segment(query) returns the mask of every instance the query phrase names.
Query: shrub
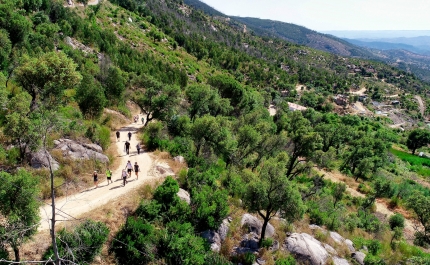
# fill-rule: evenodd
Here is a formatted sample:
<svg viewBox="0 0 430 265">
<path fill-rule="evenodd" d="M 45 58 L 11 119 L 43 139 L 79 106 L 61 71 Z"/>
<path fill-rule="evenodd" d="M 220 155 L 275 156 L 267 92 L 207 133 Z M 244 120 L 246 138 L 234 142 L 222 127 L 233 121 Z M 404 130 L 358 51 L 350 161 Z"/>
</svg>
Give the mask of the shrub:
<svg viewBox="0 0 430 265">
<path fill-rule="evenodd" d="M 293 256 L 289 256 L 286 258 L 282 258 L 275 261 L 275 265 L 296 265 L 296 261 Z"/>
<path fill-rule="evenodd" d="M 267 248 L 270 248 L 273 244 L 273 240 L 270 238 L 266 238 L 262 240 L 262 244 L 261 247 L 269 249 Z"/>
<path fill-rule="evenodd" d="M 74 230 L 70 232 L 63 228 L 58 234 L 57 242 L 58 246 L 58 251 L 61 258 L 73 262 L 62 261 L 63 264 L 91 264 L 95 256 L 99 254 L 103 245 L 108 238 L 109 230 L 106 225 L 100 222 L 96 222 L 91 220 L 87 220 L 77 226 Z M 53 255 L 52 245 L 44 255 L 44 259 L 54 256 Z"/>
<path fill-rule="evenodd" d="M 389 223 L 391 230 L 393 230 L 398 227 L 403 228 L 404 228 L 404 223 L 405 221 L 403 215 L 397 213 L 389 217 Z"/>
<path fill-rule="evenodd" d="M 377 240 L 369 240 L 367 244 L 368 250 L 370 254 L 375 255 L 376 255 L 381 251 L 382 247 L 381 243 Z"/>
<path fill-rule="evenodd" d="M 371 256 L 370 254 L 366 256 L 364 260 L 364 264 L 367 265 L 384 265 L 386 264 L 384 260 L 378 257 L 376 257 L 372 255 Z"/>
</svg>

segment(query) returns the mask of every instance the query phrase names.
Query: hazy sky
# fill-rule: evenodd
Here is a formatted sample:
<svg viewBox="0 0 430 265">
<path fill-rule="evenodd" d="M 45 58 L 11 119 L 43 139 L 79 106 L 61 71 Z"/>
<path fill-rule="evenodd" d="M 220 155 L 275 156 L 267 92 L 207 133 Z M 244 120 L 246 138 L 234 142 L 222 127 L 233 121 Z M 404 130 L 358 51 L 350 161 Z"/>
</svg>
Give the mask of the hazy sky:
<svg viewBox="0 0 430 265">
<path fill-rule="evenodd" d="M 331 30 L 430 30 L 430 0 L 200 0 L 229 16 L 245 16 L 276 20 L 297 24 L 311 29 L 320 31 Z"/>
</svg>

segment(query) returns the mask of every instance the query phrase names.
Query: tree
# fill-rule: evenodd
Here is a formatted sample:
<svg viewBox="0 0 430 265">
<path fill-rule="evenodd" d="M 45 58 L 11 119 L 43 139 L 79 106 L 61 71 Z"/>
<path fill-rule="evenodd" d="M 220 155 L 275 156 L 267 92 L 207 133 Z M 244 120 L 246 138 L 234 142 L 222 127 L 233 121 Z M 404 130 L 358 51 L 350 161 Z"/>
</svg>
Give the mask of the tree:
<svg viewBox="0 0 430 265">
<path fill-rule="evenodd" d="M 123 73 L 119 68 L 111 66 L 108 71 L 108 74 L 106 79 L 104 83 L 105 85 L 105 92 L 106 98 L 107 98 L 112 102 L 114 102 L 118 104 L 123 99 L 123 95 L 125 90 L 126 79 L 124 78 Z"/>
<path fill-rule="evenodd" d="M 407 200 L 407 206 L 411 208 L 415 212 L 415 216 L 422 226 L 424 230 L 416 230 L 414 244 L 422 246 L 430 244 L 430 197 L 424 196 L 421 192 L 415 191 Z"/>
<path fill-rule="evenodd" d="M 430 131 L 426 129 L 414 129 L 409 135 L 406 144 L 408 148 L 412 151 L 413 155 L 417 149 L 427 145 L 430 143 Z"/>
<path fill-rule="evenodd" d="M 103 89 L 98 81 L 92 76 L 88 74 L 84 74 L 83 79 L 80 85 L 77 89 L 75 97 L 76 97 L 78 103 L 80 108 L 85 115 L 92 118 L 96 118 L 100 117 L 107 102 Z"/>
<path fill-rule="evenodd" d="M 30 109 L 33 111 L 38 108 L 38 101 L 42 102 L 45 108 L 52 108 L 56 106 L 64 100 L 63 95 L 65 90 L 73 88 L 78 85 L 82 77 L 76 70 L 77 65 L 62 52 L 50 52 L 44 54 L 37 58 L 24 57 L 22 65 L 15 69 L 15 77 L 17 81 L 30 95 L 32 99 Z"/>
<path fill-rule="evenodd" d="M 1 29 L 0 32 L 0 70 L 4 70 L 7 69 L 8 64 L 9 60 L 9 56 L 11 52 L 12 48 L 12 46 L 11 42 L 9 38 L 9 35 L 5 30 Z"/>
<path fill-rule="evenodd" d="M 185 92 L 187 97 L 190 102 L 189 111 L 191 120 L 194 120 L 196 116 L 201 116 L 205 114 L 210 114 L 213 116 L 222 115 L 226 115 L 234 109 L 230 105 L 230 100 L 221 98 L 219 94 L 217 89 L 212 88 L 208 85 L 196 84 L 188 87 Z"/>
<path fill-rule="evenodd" d="M 177 86 L 165 85 L 159 82 L 152 77 L 147 75 L 143 75 L 136 81 L 136 86 L 141 87 L 134 95 L 134 100 L 139 106 L 146 114 L 146 119 L 145 126 L 150 121 L 154 119 L 158 119 L 162 121 L 166 121 L 168 117 L 173 115 L 175 107 L 179 101 L 180 90 Z"/>
<path fill-rule="evenodd" d="M 6 172 L 0 172 L 0 180 L 3 185 L 0 185 L 0 216 L 2 219 L 0 226 L 0 242 L 9 245 L 14 251 L 16 261 L 20 261 L 20 254 L 19 247 L 35 234 L 40 220 L 39 211 L 39 203 L 37 199 L 38 194 L 37 183 L 37 179 L 25 170 L 19 170 L 14 176 Z"/>
<path fill-rule="evenodd" d="M 261 245 L 265 235 L 267 225 L 271 218 L 279 212 L 283 218 L 290 222 L 301 218 L 304 212 L 304 206 L 300 194 L 285 177 L 285 168 L 282 162 L 279 162 L 274 159 L 270 159 L 264 163 L 258 176 L 257 176 L 248 183 L 247 190 L 244 200 L 244 205 L 252 212 L 256 212 L 259 216 L 263 218 L 263 224 L 259 244 Z"/>
</svg>

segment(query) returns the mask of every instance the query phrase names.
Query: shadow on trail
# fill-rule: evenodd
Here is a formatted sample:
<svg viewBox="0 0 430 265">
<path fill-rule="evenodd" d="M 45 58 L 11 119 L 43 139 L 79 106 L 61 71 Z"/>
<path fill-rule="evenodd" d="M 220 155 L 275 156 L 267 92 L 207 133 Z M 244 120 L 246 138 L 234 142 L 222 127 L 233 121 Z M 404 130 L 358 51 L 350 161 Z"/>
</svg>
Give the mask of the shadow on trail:
<svg viewBox="0 0 430 265">
<path fill-rule="evenodd" d="M 118 189 L 119 188 L 123 187 L 123 185 L 118 185 L 120 186 L 116 186 L 109 189 L 110 190 Z"/>
</svg>

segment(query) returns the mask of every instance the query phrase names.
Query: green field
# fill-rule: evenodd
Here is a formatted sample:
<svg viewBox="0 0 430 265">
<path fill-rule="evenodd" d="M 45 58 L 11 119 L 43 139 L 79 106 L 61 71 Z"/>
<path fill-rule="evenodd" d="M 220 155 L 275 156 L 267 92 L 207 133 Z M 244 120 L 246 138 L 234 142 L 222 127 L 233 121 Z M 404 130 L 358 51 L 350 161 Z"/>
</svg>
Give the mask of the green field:
<svg viewBox="0 0 430 265">
<path fill-rule="evenodd" d="M 413 155 L 409 153 L 395 149 L 391 148 L 390 152 L 394 155 L 401 159 L 403 161 L 407 162 L 411 165 L 410 169 L 423 176 L 430 176 L 430 159 L 428 158 L 420 157 L 416 155 Z"/>
</svg>

